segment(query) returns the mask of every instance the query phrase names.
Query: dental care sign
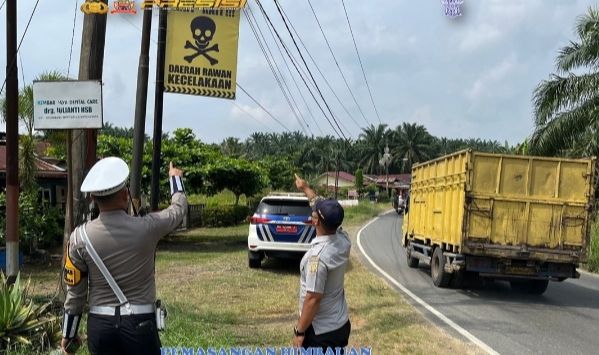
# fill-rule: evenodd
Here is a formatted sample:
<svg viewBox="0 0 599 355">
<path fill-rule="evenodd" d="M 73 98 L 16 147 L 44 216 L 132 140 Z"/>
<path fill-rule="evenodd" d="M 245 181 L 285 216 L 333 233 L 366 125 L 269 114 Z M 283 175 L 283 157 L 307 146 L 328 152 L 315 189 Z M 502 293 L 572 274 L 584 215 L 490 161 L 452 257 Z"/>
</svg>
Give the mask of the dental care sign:
<svg viewBox="0 0 599 355">
<path fill-rule="evenodd" d="M 240 15 L 239 9 L 221 8 L 203 8 L 189 11 L 173 10 L 168 12 L 164 86 L 166 92 L 214 97 L 230 99 L 235 99 L 238 44 Z"/>
<path fill-rule="evenodd" d="M 34 116 L 34 127 L 36 130 L 47 129 L 81 129 L 102 128 L 103 123 L 102 102 L 102 85 L 100 81 L 34 81 L 33 86 Z"/>
</svg>

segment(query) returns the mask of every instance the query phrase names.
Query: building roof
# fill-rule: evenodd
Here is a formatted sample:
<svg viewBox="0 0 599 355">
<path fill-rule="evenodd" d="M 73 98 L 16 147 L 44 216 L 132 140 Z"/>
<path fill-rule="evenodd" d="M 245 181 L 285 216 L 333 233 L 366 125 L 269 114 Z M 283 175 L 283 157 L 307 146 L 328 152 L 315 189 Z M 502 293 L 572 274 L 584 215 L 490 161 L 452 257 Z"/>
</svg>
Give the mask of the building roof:
<svg viewBox="0 0 599 355">
<path fill-rule="evenodd" d="M 402 187 L 411 184 L 411 174 L 389 174 L 387 175 L 364 175 L 365 183 L 369 180 L 369 183 L 374 183 L 378 185 L 386 185 L 386 180 L 388 176 L 390 187 Z"/>
<path fill-rule="evenodd" d="M 66 178 L 67 174 L 66 170 L 45 161 L 36 156 L 35 159 L 35 163 L 38 177 L 51 178 Z M 6 173 L 6 147 L 4 144 L 0 144 L 0 173 Z"/>
<path fill-rule="evenodd" d="M 340 180 L 344 180 L 350 182 L 355 182 L 355 176 L 354 176 L 351 174 L 343 171 L 339 171 L 339 178 Z M 319 179 L 324 176 L 328 175 L 330 177 L 335 178 L 336 174 L 335 170 L 330 172 L 327 172 L 320 175 L 318 178 Z"/>
</svg>

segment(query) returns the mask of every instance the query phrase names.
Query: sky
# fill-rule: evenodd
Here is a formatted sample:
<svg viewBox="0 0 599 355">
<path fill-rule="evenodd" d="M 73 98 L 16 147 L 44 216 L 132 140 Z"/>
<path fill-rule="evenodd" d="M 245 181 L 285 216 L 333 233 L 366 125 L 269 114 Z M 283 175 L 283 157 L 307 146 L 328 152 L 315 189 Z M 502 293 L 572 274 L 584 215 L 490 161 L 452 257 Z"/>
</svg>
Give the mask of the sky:
<svg viewBox="0 0 599 355">
<path fill-rule="evenodd" d="M 555 71 L 554 61 L 559 49 L 574 39 L 575 20 L 598 1 L 584 0 L 464 0 L 462 17 L 454 19 L 446 17 L 440 0 L 345 0 L 354 33 L 381 122 L 393 129 L 404 122 L 423 124 L 431 134 L 441 137 L 490 139 L 515 145 L 530 135 L 533 129 L 532 93 L 537 85 Z M 342 79 L 306 0 L 279 0 L 306 45 L 338 96 L 357 122 L 349 117 L 321 79 L 318 84 L 349 138 L 357 139 L 365 123 L 378 125 L 379 121 L 364 81 L 340 0 L 311 0 L 331 46 L 365 117 L 361 115 Z M 76 78 L 79 64 L 83 15 L 78 8 L 82 0 L 41 0 L 20 49 L 19 84 L 29 83 L 43 71 L 56 70 Z M 236 107 L 231 100 L 165 93 L 163 131 L 170 132 L 181 127 L 192 128 L 197 137 L 206 143 L 218 143 L 227 137 L 247 138 L 253 132 L 286 132 L 241 90 L 237 90 Z M 137 71 L 140 48 L 142 14 L 135 15 L 116 14 L 108 16 L 103 79 L 104 121 L 120 127 L 132 127 L 134 119 Z M 291 131 L 302 131 L 301 127 L 281 93 L 244 16 L 241 16 L 237 81 Z M 304 89 L 311 116 L 295 88 L 274 43 L 270 41 L 270 45 L 309 126 L 306 131 L 318 136 L 335 134 Z M 152 33 L 146 131 L 150 136 L 153 129 L 153 105 L 158 16 L 155 10 Z M 0 82 L 4 82 L 6 63 L 6 6 L 0 12 Z M 35 4 L 35 0 L 18 0 L 18 35 L 20 39 Z M 261 0 L 275 25 L 290 47 L 291 42 L 271 0 Z M 254 1 L 248 0 L 264 32 L 267 28 Z M 72 37 L 73 43 L 70 69 L 69 58 Z"/>
</svg>

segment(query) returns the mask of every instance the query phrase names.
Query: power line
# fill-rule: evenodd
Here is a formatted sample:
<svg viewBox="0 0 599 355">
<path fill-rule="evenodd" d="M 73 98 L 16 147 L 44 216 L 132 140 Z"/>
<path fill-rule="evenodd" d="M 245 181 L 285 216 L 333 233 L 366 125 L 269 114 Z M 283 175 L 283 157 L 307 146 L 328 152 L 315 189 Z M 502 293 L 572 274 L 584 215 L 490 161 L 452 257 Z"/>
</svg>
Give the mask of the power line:
<svg viewBox="0 0 599 355">
<path fill-rule="evenodd" d="M 6 0 L 4 0 L 2 4 L 1 6 L 0 4 L 0 10 L 3 8 L 6 2 Z"/>
<path fill-rule="evenodd" d="M 309 135 L 306 129 L 302 123 L 290 100 L 289 96 L 283 87 L 285 86 L 289 92 L 289 88 L 285 85 L 287 84 L 283 84 L 281 79 L 282 75 L 279 70 L 278 66 L 274 60 L 274 56 L 272 60 L 271 60 L 266 51 L 265 46 L 272 57 L 272 53 L 265 40 L 263 45 L 258 34 L 257 23 L 255 25 L 245 10 L 244 13 L 256 40 L 264 56 L 275 79 L 293 114 L 299 123 L 301 128 L 306 135 Z M 262 34 L 261 30 L 259 34 Z M 263 40 L 265 38 L 262 36 Z"/>
<path fill-rule="evenodd" d="M 14 66 L 17 59 L 17 55 L 19 52 L 22 43 L 24 39 L 32 20 L 38 6 L 40 0 L 37 0 L 29 19 L 24 32 L 21 38 L 17 48 L 17 52 L 14 57 L 13 57 L 10 65 L 9 68 L 12 68 Z M 0 93 L 1 95 L 3 91 L 6 83 L 6 77 L 0 89 Z"/>
<path fill-rule="evenodd" d="M 310 0 L 308 0 L 308 3 L 314 16 L 319 28 L 322 35 L 332 56 L 335 63 L 352 98 L 354 102 L 358 108 L 367 125 L 370 124 L 366 118 L 363 111 L 356 98 L 350 86 L 349 85 L 345 75 L 342 70 L 333 51 L 328 39 L 324 31 L 316 13 Z"/>
<path fill-rule="evenodd" d="M 288 24 L 282 12 L 278 1 L 274 0 L 274 2 L 286 28 L 299 55 L 311 78 L 314 82 L 317 90 L 327 109 L 331 115 L 331 117 L 335 123 L 341 134 L 346 141 L 348 137 L 346 137 L 330 107 L 326 101 L 312 74 L 312 73 L 307 64 L 305 58 L 304 58 L 292 32 L 290 29 Z M 256 0 L 259 4 L 260 4 L 260 0 Z"/>
<path fill-rule="evenodd" d="M 382 124 L 378 110 L 374 101 L 372 92 L 369 85 L 364 68 L 354 35 L 351 24 L 349 18 L 347 10 L 345 5 L 344 0 L 341 0 L 344 10 L 347 21 L 350 31 L 351 35 L 354 45 L 356 53 L 358 57 L 361 68 L 367 88 L 376 114 L 379 121 L 379 124 Z"/>
<path fill-rule="evenodd" d="M 280 121 L 265 108 L 237 82 L 237 87 L 238 87 L 253 101 L 266 113 L 274 120 L 286 130 L 290 132 L 292 131 L 288 128 Z"/>
<path fill-rule="evenodd" d="M 291 36 L 295 46 L 311 78 L 315 85 L 319 95 L 327 108 L 331 116 L 337 127 L 333 124 L 322 108 L 319 103 L 318 105 L 322 112 L 325 117 L 335 132 L 339 137 L 347 140 L 347 138 L 341 129 L 336 119 L 318 86 L 298 47 L 292 34 L 289 30 L 289 28 L 283 16 L 286 27 Z M 279 39 L 288 56 L 292 58 L 291 54 L 285 44 L 280 35 L 274 26 L 268 15 L 261 4 L 260 0 L 255 0 Z M 297 71 L 300 72 L 295 62 L 292 59 L 292 62 Z M 312 92 L 310 91 L 312 97 L 318 104 L 318 101 Z M 304 78 L 300 76 L 304 82 L 307 87 L 308 86 Z M 338 128 L 339 132 L 336 132 Z M 275 0 L 275 4 L 277 4 Z"/>
<path fill-rule="evenodd" d="M 245 113 L 249 116 L 255 121 L 259 123 L 268 129 L 272 131 L 272 129 L 267 125 L 259 120 L 252 114 L 244 108 L 236 103 L 235 101 L 232 101 L 232 104 L 240 110 Z"/>
<path fill-rule="evenodd" d="M 282 59 L 297 90 L 306 108 L 312 119 L 316 125 L 321 134 L 321 135 L 325 135 L 314 115 L 311 110 L 293 74 L 289 65 L 285 59 L 283 52 L 279 43 L 276 39 L 272 29 L 267 22 L 267 27 L 276 46 Z M 249 10 L 253 17 L 253 12 L 250 6 L 247 6 Z M 265 20 L 266 21 L 264 14 L 262 14 Z"/>
<path fill-rule="evenodd" d="M 320 68 L 317 62 L 314 58 L 304 42 L 293 24 L 289 17 L 281 6 L 282 11 L 292 29 L 298 38 L 304 50 L 308 55 L 312 62 L 315 67 L 327 86 L 348 116 L 355 123 L 358 128 L 362 129 L 353 116 L 343 102 L 339 97 L 326 77 Z"/>
<path fill-rule="evenodd" d="M 311 135 L 313 135 L 312 131 L 310 127 L 300 109 L 287 83 L 283 74 L 278 65 L 267 41 L 256 18 L 250 8 L 248 7 L 245 12 L 246 17 L 251 25 L 250 17 L 249 19 L 248 14 L 248 10 L 249 8 L 249 13 L 254 22 L 255 26 L 258 31 L 267 50 L 270 55 L 279 75 L 283 84 L 287 89 L 289 96 L 291 100 L 295 106 L 297 112 L 306 126 Z M 282 60 L 286 63 L 284 59 Z M 297 113 L 296 116 L 297 119 Z"/>
<path fill-rule="evenodd" d="M 308 89 L 308 91 L 315 102 L 332 128 L 334 132 L 337 136 L 341 137 L 341 136 L 326 114 L 324 110 L 311 90 L 306 80 L 302 74 L 298 65 L 295 61 L 289 50 L 282 39 L 280 35 L 272 23 L 272 22 L 259 1 L 260 0 L 256 0 L 257 4 L 258 4 L 263 15 L 267 21 L 270 27 L 275 33 L 279 41 L 284 49 L 286 54 L 290 58 L 291 62 L 298 73 L 304 84 Z"/>
<path fill-rule="evenodd" d="M 75 9 L 74 13 L 72 31 L 72 35 L 70 47 L 70 51 L 68 64 L 67 73 L 67 78 L 69 78 L 73 49 L 75 31 L 77 14 L 78 10 L 78 0 L 75 0 Z"/>
</svg>

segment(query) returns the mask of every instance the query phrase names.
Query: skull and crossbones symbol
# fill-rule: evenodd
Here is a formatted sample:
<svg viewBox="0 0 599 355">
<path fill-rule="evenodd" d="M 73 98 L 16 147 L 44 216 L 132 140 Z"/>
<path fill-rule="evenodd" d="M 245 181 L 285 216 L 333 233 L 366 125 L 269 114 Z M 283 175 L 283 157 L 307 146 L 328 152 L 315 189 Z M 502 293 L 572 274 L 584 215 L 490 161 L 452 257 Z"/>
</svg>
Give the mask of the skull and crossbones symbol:
<svg viewBox="0 0 599 355">
<path fill-rule="evenodd" d="M 191 30 L 195 43 L 195 45 L 188 40 L 185 45 L 184 49 L 192 49 L 196 52 L 183 58 L 190 64 L 197 56 L 203 56 L 213 65 L 217 64 L 218 60 L 208 54 L 210 52 L 219 52 L 219 47 L 217 43 L 209 47 L 210 43 L 213 39 L 216 31 L 216 24 L 210 17 L 200 16 L 193 19 L 190 25 Z"/>
</svg>

